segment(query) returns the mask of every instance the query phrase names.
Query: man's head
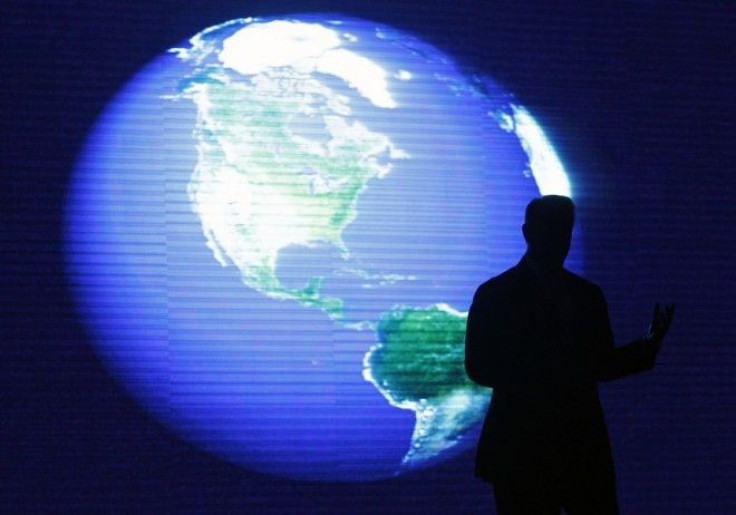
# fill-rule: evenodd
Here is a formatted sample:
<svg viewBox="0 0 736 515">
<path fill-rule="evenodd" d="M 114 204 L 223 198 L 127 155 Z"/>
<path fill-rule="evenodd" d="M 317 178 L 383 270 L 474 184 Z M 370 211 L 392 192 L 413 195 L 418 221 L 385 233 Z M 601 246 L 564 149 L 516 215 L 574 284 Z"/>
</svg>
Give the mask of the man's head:
<svg viewBox="0 0 736 515">
<path fill-rule="evenodd" d="M 575 207 L 571 199 L 567 197 L 554 195 L 548 195 L 533 199 L 527 206 L 525 214 L 525 222 L 522 228 L 523 234 L 527 244 L 527 254 L 537 263 L 547 269 L 557 269 L 562 267 L 569 251 L 573 226 L 575 217 Z"/>
</svg>

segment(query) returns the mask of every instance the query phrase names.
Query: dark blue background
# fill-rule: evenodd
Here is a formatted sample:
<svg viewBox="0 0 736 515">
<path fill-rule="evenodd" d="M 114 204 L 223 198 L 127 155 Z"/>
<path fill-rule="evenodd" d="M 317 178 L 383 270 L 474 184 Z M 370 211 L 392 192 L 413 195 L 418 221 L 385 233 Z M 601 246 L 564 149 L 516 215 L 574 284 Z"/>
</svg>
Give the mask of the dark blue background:
<svg viewBox="0 0 736 515">
<path fill-rule="evenodd" d="M 677 319 L 654 372 L 602 387 L 617 466 L 622 513 L 728 513 L 736 510 L 736 402 L 736 320 L 734 251 L 736 247 L 736 205 L 735 174 L 736 8 L 730 2 L 497 2 L 476 0 L 304 1 L 123 2 L 117 1 L 5 1 L 0 8 L 2 141 L 2 386 L 0 511 L 208 513 L 488 513 L 493 502 L 490 488 L 472 478 L 472 454 L 466 454 L 430 470 L 380 482 L 357 484 L 303 483 L 252 473 L 228 464 L 181 441 L 141 410 L 122 390 L 95 355 L 73 305 L 64 273 L 61 234 L 66 187 L 77 155 L 95 118 L 125 81 L 160 52 L 208 26 L 236 17 L 330 10 L 387 23 L 427 39 L 468 66 L 486 72 L 517 95 L 549 133 L 573 180 L 585 242 L 587 275 L 604 287 L 619 343 L 636 337 L 645 329 L 654 300 L 677 302 Z"/>
</svg>

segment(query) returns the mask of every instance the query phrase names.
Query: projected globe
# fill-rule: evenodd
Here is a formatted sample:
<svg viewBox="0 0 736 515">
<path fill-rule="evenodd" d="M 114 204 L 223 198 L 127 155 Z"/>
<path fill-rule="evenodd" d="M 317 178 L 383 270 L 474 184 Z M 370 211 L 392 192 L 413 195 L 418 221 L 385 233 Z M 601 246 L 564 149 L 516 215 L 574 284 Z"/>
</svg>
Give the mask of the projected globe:
<svg viewBox="0 0 736 515">
<path fill-rule="evenodd" d="M 110 102 L 81 154 L 68 199 L 66 240 L 70 275 L 81 312 L 101 357 L 134 398 L 178 435 L 204 449 L 252 470 L 303 479 L 353 481 L 388 477 L 434 464 L 471 448 L 492 392 L 471 383 L 463 371 L 464 333 L 467 310 L 476 285 L 514 263 L 524 251 L 520 230 L 525 203 L 540 192 L 570 195 L 570 186 L 560 161 L 533 116 L 492 79 L 463 72 L 452 58 L 414 36 L 365 20 L 305 14 L 277 19 L 240 19 L 212 27 L 152 61 Z"/>
</svg>

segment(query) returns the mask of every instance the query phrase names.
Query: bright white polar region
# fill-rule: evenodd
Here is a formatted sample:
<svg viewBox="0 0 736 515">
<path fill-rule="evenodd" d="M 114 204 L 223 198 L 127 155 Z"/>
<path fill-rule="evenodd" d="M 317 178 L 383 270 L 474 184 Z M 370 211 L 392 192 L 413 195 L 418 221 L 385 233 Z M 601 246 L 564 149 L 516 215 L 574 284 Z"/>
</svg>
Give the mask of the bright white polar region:
<svg viewBox="0 0 736 515">
<path fill-rule="evenodd" d="M 344 49 L 336 49 L 324 53 L 316 62 L 316 70 L 320 72 L 334 75 L 340 77 L 357 89 L 364 96 L 371 100 L 374 105 L 383 108 L 395 108 L 396 104 L 388 93 L 384 70 L 379 66 L 369 59 Z"/>
<path fill-rule="evenodd" d="M 317 57 L 332 48 L 340 46 L 340 39 L 337 33 L 321 25 L 278 20 L 267 23 L 252 23 L 223 41 L 223 46 L 219 56 L 220 60 L 225 66 L 245 75 L 257 74 L 269 68 L 292 65 L 305 58 Z"/>
<path fill-rule="evenodd" d="M 369 59 L 344 48 L 338 48 L 341 44 L 339 33 L 318 24 L 287 21 L 274 21 L 267 23 L 256 23 L 246 26 L 225 40 L 219 58 L 225 67 L 230 68 L 244 75 L 256 75 L 269 69 L 290 66 L 302 73 L 308 74 L 315 71 L 336 76 L 344 80 L 376 106 L 382 108 L 395 108 L 397 105 L 389 93 L 385 70 Z M 263 52 L 253 52 L 253 49 L 268 49 Z"/>
</svg>

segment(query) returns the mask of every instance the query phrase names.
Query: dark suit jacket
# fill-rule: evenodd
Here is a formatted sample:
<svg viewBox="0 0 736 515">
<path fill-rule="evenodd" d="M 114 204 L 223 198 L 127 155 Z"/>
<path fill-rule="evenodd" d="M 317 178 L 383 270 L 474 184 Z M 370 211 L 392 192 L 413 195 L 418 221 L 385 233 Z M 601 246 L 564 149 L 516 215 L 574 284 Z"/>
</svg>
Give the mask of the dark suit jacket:
<svg viewBox="0 0 736 515">
<path fill-rule="evenodd" d="M 468 376 L 475 382 L 493 389 L 491 405 L 485 419 L 477 450 L 476 475 L 492 482 L 546 482 L 563 480 L 576 470 L 614 486 L 615 478 L 608 436 L 598 394 L 598 382 L 615 379 L 653 368 L 656 354 L 654 347 L 643 339 L 615 349 L 605 298 L 598 286 L 568 271 L 563 271 L 562 283 L 567 294 L 564 310 L 549 289 L 545 288 L 523 259 L 518 265 L 481 285 L 475 294 L 468 318 L 465 348 L 465 365 Z"/>
</svg>

